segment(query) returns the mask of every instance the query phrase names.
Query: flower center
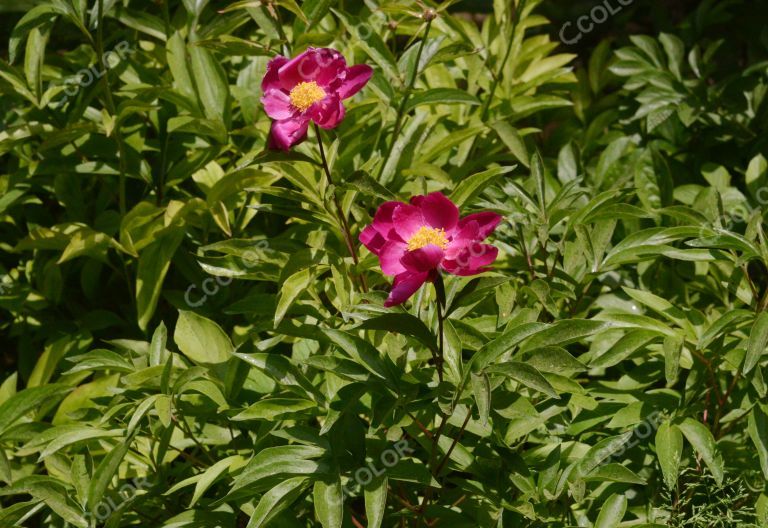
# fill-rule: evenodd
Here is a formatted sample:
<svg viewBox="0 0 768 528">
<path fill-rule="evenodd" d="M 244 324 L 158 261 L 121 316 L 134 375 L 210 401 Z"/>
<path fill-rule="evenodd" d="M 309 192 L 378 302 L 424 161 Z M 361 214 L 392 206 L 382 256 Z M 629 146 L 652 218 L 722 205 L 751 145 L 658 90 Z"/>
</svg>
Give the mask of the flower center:
<svg viewBox="0 0 768 528">
<path fill-rule="evenodd" d="M 440 228 L 440 229 L 430 227 L 422 226 L 416 233 L 411 236 L 407 243 L 407 248 L 410 252 L 424 247 L 431 244 L 439 247 L 444 250 L 448 248 L 448 239 L 444 229 Z"/>
<path fill-rule="evenodd" d="M 300 111 L 304 112 L 315 103 L 320 101 L 326 97 L 326 92 L 314 81 L 302 82 L 298 84 L 291 90 L 290 95 L 291 104 Z"/>
</svg>

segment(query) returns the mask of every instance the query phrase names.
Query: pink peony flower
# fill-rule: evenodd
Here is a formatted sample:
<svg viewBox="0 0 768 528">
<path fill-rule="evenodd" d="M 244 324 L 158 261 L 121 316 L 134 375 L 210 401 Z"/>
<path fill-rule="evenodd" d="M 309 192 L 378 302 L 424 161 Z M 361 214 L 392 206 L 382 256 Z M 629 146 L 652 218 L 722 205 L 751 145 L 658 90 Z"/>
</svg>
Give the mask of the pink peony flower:
<svg viewBox="0 0 768 528">
<path fill-rule="evenodd" d="M 502 217 L 494 212 L 483 212 L 472 214 L 460 219 L 458 207 L 438 191 L 425 196 L 414 196 L 409 204 L 393 201 L 382 204 L 376 212 L 372 224 L 366 227 L 359 236 L 360 240 L 370 251 L 378 256 L 383 273 L 395 276 L 393 287 L 385 303 L 387 307 L 403 303 L 427 281 L 434 281 L 440 270 L 456 275 L 474 275 L 488 270 L 487 266 L 494 262 L 498 254 L 498 249 L 491 245 L 480 243 L 496 228 Z"/>
<path fill-rule="evenodd" d="M 292 60 L 282 56 L 274 57 L 269 63 L 262 84 L 263 95 L 261 100 L 267 113 L 273 120 L 270 136 L 270 148 L 279 148 L 285 150 L 305 139 L 310 121 L 326 129 L 332 129 L 342 121 L 346 112 L 341 100 L 351 97 L 363 88 L 374 72 L 369 65 L 357 65 L 348 67 L 344 58 L 338 51 L 327 48 L 309 48 Z"/>
</svg>

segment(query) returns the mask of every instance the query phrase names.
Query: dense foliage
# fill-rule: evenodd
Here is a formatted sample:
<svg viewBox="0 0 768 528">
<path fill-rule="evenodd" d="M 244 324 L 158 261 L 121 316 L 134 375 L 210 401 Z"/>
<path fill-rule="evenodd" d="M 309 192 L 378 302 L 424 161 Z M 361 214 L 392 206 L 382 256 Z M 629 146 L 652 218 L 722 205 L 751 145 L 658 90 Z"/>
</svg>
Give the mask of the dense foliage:
<svg viewBox="0 0 768 528">
<path fill-rule="evenodd" d="M 768 2 L 739 0 L 669 2 L 512 0 L 449 2 L 391 1 L 21 0 L 0 5 L 0 183 L 0 527 L 416 527 L 620 526 L 737 527 L 768 525 L 768 246 Z M 358 238 L 383 203 L 441 191 L 465 214 L 491 210 L 504 218 L 487 241 L 500 250 L 491 270 L 472 276 L 433 275 L 404 305 L 383 306 L 393 282 Z M 271 122 L 260 100 L 267 63 L 277 55 L 293 57 L 311 46 L 337 49 L 350 64 L 370 65 L 374 77 L 345 103 L 347 113 L 335 129 L 309 127 L 308 138 L 287 151 L 267 149 Z"/>
</svg>

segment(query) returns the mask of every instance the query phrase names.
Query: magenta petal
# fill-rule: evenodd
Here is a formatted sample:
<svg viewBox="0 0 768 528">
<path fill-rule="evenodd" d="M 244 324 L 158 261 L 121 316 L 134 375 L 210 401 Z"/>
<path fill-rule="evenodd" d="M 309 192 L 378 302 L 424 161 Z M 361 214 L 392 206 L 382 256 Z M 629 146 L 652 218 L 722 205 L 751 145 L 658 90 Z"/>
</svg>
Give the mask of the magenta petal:
<svg viewBox="0 0 768 528">
<path fill-rule="evenodd" d="M 461 219 L 458 224 L 460 229 L 471 222 L 477 222 L 479 228 L 478 241 L 485 239 L 489 234 L 493 232 L 502 219 L 502 216 L 493 212 L 480 212 L 478 213 L 471 214 Z"/>
<path fill-rule="evenodd" d="M 262 81 L 262 91 L 265 93 L 271 90 L 278 90 L 281 88 L 278 71 L 288 60 L 286 57 L 280 56 L 275 56 L 268 64 L 266 73 Z"/>
<path fill-rule="evenodd" d="M 413 205 L 403 204 L 394 209 L 392 217 L 394 228 L 396 232 L 404 241 L 408 241 L 412 235 L 425 225 L 425 221 L 421 209 Z"/>
<path fill-rule="evenodd" d="M 375 214 L 373 219 L 372 226 L 383 236 L 388 239 L 398 240 L 403 241 L 395 231 L 393 223 L 393 213 L 396 208 L 404 204 L 402 202 L 394 201 L 389 201 L 380 205 Z"/>
<path fill-rule="evenodd" d="M 279 121 L 273 121 L 270 134 L 269 148 L 276 148 L 289 151 L 290 147 L 304 140 L 307 134 L 309 122 L 307 119 L 300 117 Z"/>
<path fill-rule="evenodd" d="M 400 261 L 405 268 L 413 272 L 427 272 L 436 269 L 444 258 L 443 250 L 438 246 L 430 244 L 414 251 L 409 251 L 402 257 Z"/>
<path fill-rule="evenodd" d="M 343 119 L 345 114 L 345 109 L 340 99 L 336 95 L 332 95 L 325 98 L 321 101 L 313 105 L 308 111 L 307 115 L 322 128 L 327 129 L 335 128 Z"/>
<path fill-rule="evenodd" d="M 420 206 L 423 201 L 425 197 L 424 195 L 415 195 L 410 198 L 409 203 L 417 207 L 421 207 Z"/>
<path fill-rule="evenodd" d="M 278 120 L 284 120 L 294 116 L 295 110 L 291 104 L 290 96 L 283 91 L 278 89 L 268 89 L 262 97 L 261 101 L 268 116 L 273 119 Z"/>
<path fill-rule="evenodd" d="M 448 247 L 445 251 L 445 258 L 451 260 L 456 258 L 465 248 L 479 239 L 479 226 L 477 222 L 472 221 L 456 228 Z"/>
<path fill-rule="evenodd" d="M 429 273 L 414 273 L 406 272 L 397 275 L 394 280 L 392 289 L 387 299 L 384 304 L 385 308 L 401 304 L 413 295 L 427 280 Z"/>
<path fill-rule="evenodd" d="M 347 69 L 345 78 L 337 92 L 339 97 L 343 99 L 351 97 L 361 90 L 367 83 L 373 75 L 373 69 L 367 65 L 355 65 Z"/>
<path fill-rule="evenodd" d="M 279 71 L 279 77 L 283 88 L 289 91 L 299 83 L 315 81 L 322 87 L 326 87 L 336 84 L 335 82 L 346 70 L 346 62 L 344 58 L 338 51 L 328 48 L 308 48 L 307 50 L 283 65 Z"/>
<path fill-rule="evenodd" d="M 429 225 L 435 228 L 442 228 L 449 232 L 453 230 L 458 223 L 459 217 L 459 211 L 455 204 L 439 192 L 433 192 L 426 196 L 419 203 L 424 218 Z"/>
<path fill-rule="evenodd" d="M 360 242 L 372 253 L 378 255 L 386 242 L 386 239 L 371 225 L 369 225 L 360 233 L 359 238 Z"/>
<path fill-rule="evenodd" d="M 397 275 L 406 271 L 406 269 L 400 261 L 406 252 L 407 247 L 403 242 L 389 240 L 383 245 L 379 253 L 380 264 L 383 273 L 387 275 Z"/>
<path fill-rule="evenodd" d="M 442 265 L 445 270 L 455 275 L 472 275 L 487 271 L 487 266 L 494 262 L 498 255 L 498 248 L 492 245 L 477 243 L 472 243 L 461 252 L 452 260 L 445 260 Z"/>
</svg>

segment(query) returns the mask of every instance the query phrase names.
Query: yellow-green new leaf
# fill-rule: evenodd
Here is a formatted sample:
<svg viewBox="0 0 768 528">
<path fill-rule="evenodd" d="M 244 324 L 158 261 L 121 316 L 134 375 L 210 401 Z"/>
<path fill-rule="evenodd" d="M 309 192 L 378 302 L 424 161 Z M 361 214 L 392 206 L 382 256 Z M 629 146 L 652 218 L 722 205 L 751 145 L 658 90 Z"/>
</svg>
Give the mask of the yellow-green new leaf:
<svg viewBox="0 0 768 528">
<path fill-rule="evenodd" d="M 673 424 L 667 421 L 659 425 L 655 438 L 655 446 L 665 483 L 668 489 L 672 490 L 676 487 L 683 446 L 683 439 L 681 431 Z"/>
<path fill-rule="evenodd" d="M 202 364 L 217 364 L 227 362 L 235 351 L 230 339 L 217 323 L 190 311 L 180 311 L 174 335 L 174 340 L 180 351 L 195 363 Z"/>
</svg>

